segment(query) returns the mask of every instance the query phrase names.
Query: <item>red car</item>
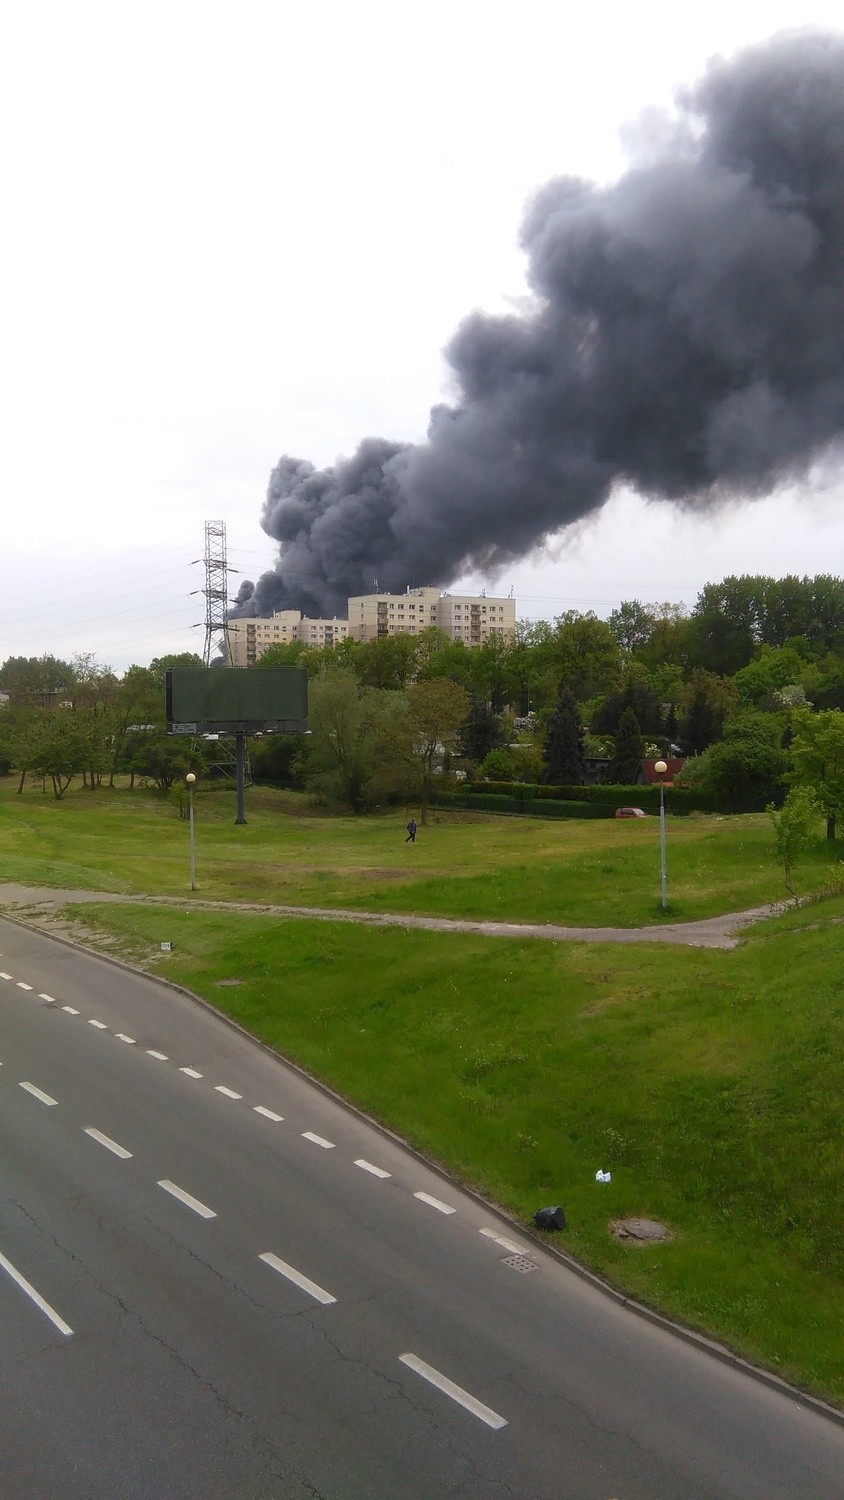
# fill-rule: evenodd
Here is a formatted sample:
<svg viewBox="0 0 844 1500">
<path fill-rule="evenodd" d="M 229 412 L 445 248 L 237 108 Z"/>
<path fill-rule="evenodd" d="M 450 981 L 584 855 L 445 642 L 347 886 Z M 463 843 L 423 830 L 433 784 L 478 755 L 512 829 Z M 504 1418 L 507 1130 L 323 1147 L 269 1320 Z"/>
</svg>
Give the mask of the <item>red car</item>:
<svg viewBox="0 0 844 1500">
<path fill-rule="evenodd" d="M 616 809 L 614 816 L 617 818 L 632 818 L 645 817 L 646 813 L 643 809 L 635 807 L 621 807 Z"/>
</svg>

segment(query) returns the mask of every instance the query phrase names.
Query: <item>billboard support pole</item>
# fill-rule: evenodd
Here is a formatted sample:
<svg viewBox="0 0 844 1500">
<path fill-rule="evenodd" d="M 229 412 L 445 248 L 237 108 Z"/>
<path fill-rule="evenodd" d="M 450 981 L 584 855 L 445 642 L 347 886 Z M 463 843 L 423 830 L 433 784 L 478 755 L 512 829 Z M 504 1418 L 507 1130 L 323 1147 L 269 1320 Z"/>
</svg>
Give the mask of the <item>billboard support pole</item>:
<svg viewBox="0 0 844 1500">
<path fill-rule="evenodd" d="M 235 758 L 236 802 L 237 814 L 235 820 L 236 825 L 246 824 L 244 804 L 245 769 L 245 733 L 239 729 L 235 735 Z"/>
</svg>

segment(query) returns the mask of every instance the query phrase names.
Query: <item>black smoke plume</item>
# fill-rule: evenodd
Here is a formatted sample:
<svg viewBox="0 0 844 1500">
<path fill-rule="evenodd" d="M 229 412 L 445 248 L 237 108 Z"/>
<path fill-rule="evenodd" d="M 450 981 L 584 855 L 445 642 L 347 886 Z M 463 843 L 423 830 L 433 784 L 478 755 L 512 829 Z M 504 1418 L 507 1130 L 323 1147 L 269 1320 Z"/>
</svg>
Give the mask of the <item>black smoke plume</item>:
<svg viewBox="0 0 844 1500">
<path fill-rule="evenodd" d="M 844 434 L 844 37 L 796 32 L 712 65 L 701 83 L 678 101 L 679 118 L 659 149 L 651 144 L 616 183 L 606 188 L 565 176 L 547 184 L 528 206 L 521 233 L 534 303 L 524 315 L 469 315 L 446 351 L 460 399 L 432 410 L 427 443 L 409 446 L 369 437 L 350 458 L 318 472 L 308 461 L 282 457 L 271 477 L 261 525 L 281 546 L 275 570 L 244 588 L 237 613 L 268 613 L 285 605 L 320 614 L 345 613 L 347 595 L 419 583 L 446 584 L 467 570 L 493 573 L 604 503 L 616 483 L 627 483 L 643 495 L 702 507 L 727 498 L 766 495 L 779 483 L 798 478 Z"/>
</svg>

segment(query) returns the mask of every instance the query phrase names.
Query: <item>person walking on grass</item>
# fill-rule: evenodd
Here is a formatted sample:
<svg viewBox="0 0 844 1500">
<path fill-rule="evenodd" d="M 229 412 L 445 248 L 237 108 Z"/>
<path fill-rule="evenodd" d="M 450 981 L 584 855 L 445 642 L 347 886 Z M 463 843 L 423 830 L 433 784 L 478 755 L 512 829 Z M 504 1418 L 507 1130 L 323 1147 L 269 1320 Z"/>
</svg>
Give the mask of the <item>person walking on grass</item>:
<svg viewBox="0 0 844 1500">
<path fill-rule="evenodd" d="M 406 826 L 407 830 L 407 837 L 405 842 L 415 842 L 417 827 L 415 819 L 411 817 Z"/>
</svg>

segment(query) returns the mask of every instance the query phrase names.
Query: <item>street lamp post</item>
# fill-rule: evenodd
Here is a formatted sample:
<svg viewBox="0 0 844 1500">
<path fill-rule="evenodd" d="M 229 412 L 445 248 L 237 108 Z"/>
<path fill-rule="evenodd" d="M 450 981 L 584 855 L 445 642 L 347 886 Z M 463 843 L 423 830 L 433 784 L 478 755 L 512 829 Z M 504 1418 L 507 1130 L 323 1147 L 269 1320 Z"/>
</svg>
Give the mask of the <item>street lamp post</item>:
<svg viewBox="0 0 844 1500">
<path fill-rule="evenodd" d="M 666 857 L 665 816 L 664 791 L 664 777 L 668 769 L 667 763 L 663 760 L 657 760 L 654 766 L 655 773 L 660 777 L 660 859 L 661 881 L 661 905 L 664 912 L 667 907 L 667 880 Z"/>
<path fill-rule="evenodd" d="M 192 892 L 196 889 L 195 878 L 195 835 L 193 794 L 196 777 L 194 773 L 189 772 L 185 779 L 188 787 L 189 807 L 189 838 L 190 860 L 190 888 Z"/>
</svg>

